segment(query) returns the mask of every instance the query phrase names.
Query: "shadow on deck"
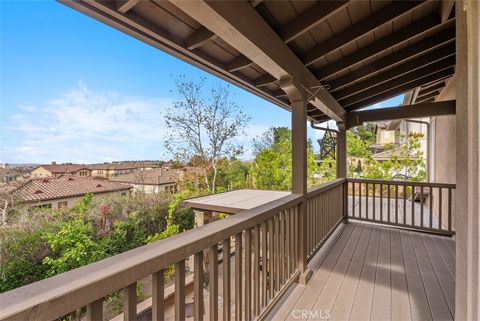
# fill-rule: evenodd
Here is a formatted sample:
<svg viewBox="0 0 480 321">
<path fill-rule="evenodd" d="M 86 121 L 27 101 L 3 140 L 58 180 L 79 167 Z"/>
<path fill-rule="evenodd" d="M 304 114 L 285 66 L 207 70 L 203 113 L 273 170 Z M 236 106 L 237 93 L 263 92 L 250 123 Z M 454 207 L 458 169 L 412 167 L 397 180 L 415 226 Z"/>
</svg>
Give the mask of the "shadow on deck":
<svg viewBox="0 0 480 321">
<path fill-rule="evenodd" d="M 311 261 L 309 266 L 315 273 L 307 285 L 294 284 L 269 316 L 267 320 L 313 320 L 317 319 L 346 320 L 453 320 L 455 305 L 455 244 L 452 238 L 361 223 L 348 223 L 340 225 L 322 249 Z"/>
</svg>

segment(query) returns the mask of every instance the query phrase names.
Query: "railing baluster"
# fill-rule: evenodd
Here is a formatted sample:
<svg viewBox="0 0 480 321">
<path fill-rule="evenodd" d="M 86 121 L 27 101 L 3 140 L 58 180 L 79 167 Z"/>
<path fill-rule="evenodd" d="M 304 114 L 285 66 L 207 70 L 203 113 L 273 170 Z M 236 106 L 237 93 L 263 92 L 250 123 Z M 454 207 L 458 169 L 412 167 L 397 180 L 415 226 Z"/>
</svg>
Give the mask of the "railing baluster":
<svg viewBox="0 0 480 321">
<path fill-rule="evenodd" d="M 185 320 L 185 261 L 181 260 L 175 264 L 175 319 L 180 321 Z M 210 279 L 209 282 L 213 282 Z M 212 300 L 211 296 L 209 300 Z M 212 263 L 209 264 L 212 265 Z"/>
<path fill-rule="evenodd" d="M 390 210 L 391 204 L 391 194 L 390 196 L 391 185 L 389 184 L 387 184 L 387 211 L 388 223 L 391 223 L 391 208 Z"/>
<path fill-rule="evenodd" d="M 362 183 L 359 183 L 359 194 L 358 192 L 359 200 L 359 218 L 362 218 Z"/>
<path fill-rule="evenodd" d="M 204 274 L 203 265 L 203 251 L 195 253 L 194 258 L 194 321 L 202 321 L 203 319 L 204 308 L 203 293 Z"/>
<path fill-rule="evenodd" d="M 269 289 L 268 296 L 268 301 L 270 301 L 274 296 L 274 257 L 273 255 L 275 250 L 274 245 L 274 222 L 273 218 L 272 218 L 268 220 L 268 237 L 269 241 L 268 252 L 268 261 L 269 265 L 268 276 Z"/>
<path fill-rule="evenodd" d="M 95 301 L 87 305 L 87 310 L 86 317 L 87 321 L 103 321 L 103 298 L 100 299 Z"/>
<path fill-rule="evenodd" d="M 218 320 L 218 248 L 217 244 L 211 245 L 208 251 L 209 275 L 209 303 L 210 320 Z"/>
<path fill-rule="evenodd" d="M 450 187 L 448 190 L 448 231 L 451 231 L 452 229 L 451 222 L 452 224 L 452 190 Z"/>
<path fill-rule="evenodd" d="M 280 273 L 281 275 L 280 268 L 281 261 L 280 252 L 280 214 L 276 214 L 274 222 L 275 229 L 274 233 L 275 241 L 275 253 L 274 257 L 275 267 L 274 281 L 275 287 L 275 292 L 278 292 L 280 289 Z"/>
<path fill-rule="evenodd" d="M 262 239 L 261 243 L 262 247 L 261 254 L 262 260 L 262 275 L 261 273 L 262 279 L 262 292 L 261 290 L 262 295 L 261 306 L 262 308 L 266 306 L 267 302 L 267 247 L 268 243 L 267 238 L 267 223 L 266 221 L 262 223 L 261 228 L 261 233 Z"/>
<path fill-rule="evenodd" d="M 280 259 L 281 268 L 280 281 L 282 286 L 283 286 L 285 279 L 285 274 L 286 276 L 285 269 L 285 213 L 283 210 L 280 215 L 280 250 L 281 252 L 280 256 L 281 260 Z"/>
<path fill-rule="evenodd" d="M 164 271 L 163 269 L 153 274 L 152 275 L 152 321 L 164 321 Z M 197 300 L 197 297 L 194 299 Z"/>
<path fill-rule="evenodd" d="M 259 274 L 260 242 L 260 229 L 259 225 L 256 225 L 253 230 L 254 234 L 254 249 L 253 272 L 253 312 L 256 317 L 259 313 L 259 294 L 260 286 L 259 279 L 260 281 Z"/>
<path fill-rule="evenodd" d="M 443 192 L 441 186 L 439 189 L 439 203 L 438 201 L 439 209 L 439 216 L 438 220 L 439 220 L 438 227 L 441 231 L 443 229 L 442 220 L 442 209 L 443 205 L 442 200 L 442 196 Z"/>
<path fill-rule="evenodd" d="M 352 217 L 355 217 L 355 206 L 356 208 L 355 199 L 355 184 L 356 183 L 352 182 Z"/>
<path fill-rule="evenodd" d="M 411 212 L 412 222 L 412 226 L 416 226 L 415 221 L 415 187 L 413 184 L 411 187 Z"/>
<path fill-rule="evenodd" d="M 123 306 L 124 320 L 127 321 L 135 321 L 137 320 L 137 316 L 136 289 L 136 282 L 134 282 L 123 289 Z"/>
<path fill-rule="evenodd" d="M 288 252 L 289 252 L 290 231 L 289 226 L 289 210 L 288 208 L 285 212 L 284 220 L 285 220 L 284 228 L 285 234 L 285 272 L 284 270 L 285 279 L 288 279 L 289 275 L 290 264 Z M 313 225 L 312 221 L 310 225 Z M 312 235 L 313 237 L 313 232 Z"/>
<path fill-rule="evenodd" d="M 429 212 L 429 227 L 432 228 L 433 214 L 433 197 L 432 188 L 430 185 L 429 190 L 430 201 Z"/>
<path fill-rule="evenodd" d="M 231 321 L 231 284 L 230 286 L 231 280 L 231 268 L 230 259 L 231 259 L 230 255 L 231 253 L 230 238 L 227 239 L 222 242 L 222 247 L 223 253 L 222 251 L 223 263 L 222 265 L 223 269 L 223 321 Z"/>
<path fill-rule="evenodd" d="M 295 237 L 294 232 L 294 208 L 291 208 L 289 212 L 289 218 L 290 218 L 289 222 L 290 230 L 290 240 L 289 244 L 290 248 L 289 256 L 290 268 L 290 275 L 293 274 L 295 268 L 294 267 L 295 262 L 293 258 L 294 252 L 295 252 L 294 247 L 294 241 Z"/>
<path fill-rule="evenodd" d="M 384 222 L 383 209 L 383 184 L 380 184 L 380 221 Z"/>
<path fill-rule="evenodd" d="M 252 253 L 251 234 L 251 230 L 248 228 L 245 232 L 245 301 L 244 303 L 245 307 L 244 309 L 245 313 L 245 317 L 247 321 L 251 320 L 251 274 L 251 259 Z"/>
<path fill-rule="evenodd" d="M 398 185 L 395 185 L 395 223 L 398 224 Z"/>
<path fill-rule="evenodd" d="M 243 254 L 242 237 L 242 233 L 238 233 L 235 237 L 235 316 L 236 321 L 242 321 L 242 290 L 243 286 L 242 281 L 242 258 Z"/>
<path fill-rule="evenodd" d="M 420 186 L 420 204 L 421 222 L 421 226 L 424 227 L 424 193 L 423 186 Z"/>
<path fill-rule="evenodd" d="M 369 200 L 368 202 L 369 193 L 369 189 L 368 191 L 369 185 L 368 183 L 365 184 L 366 188 L 366 194 L 365 192 L 366 198 L 365 200 L 366 218 L 367 220 L 369 217 L 369 213 L 368 206 Z"/>
<path fill-rule="evenodd" d="M 295 221 L 294 225 L 295 225 L 294 229 L 294 233 L 295 237 L 294 236 L 295 248 L 295 254 L 294 256 L 295 268 L 298 268 L 299 250 L 300 243 L 299 242 L 299 229 L 298 231 L 299 225 L 299 210 L 298 206 L 294 206 L 295 218 L 294 216 Z"/>
<path fill-rule="evenodd" d="M 406 215 L 407 217 L 406 210 L 406 201 L 407 187 L 405 184 L 403 187 L 403 224 L 407 224 L 406 221 Z"/>
<path fill-rule="evenodd" d="M 375 201 L 376 193 L 376 185 L 374 182 L 373 186 L 372 195 L 372 213 L 373 219 L 375 222 L 376 218 L 376 199 Z"/>
</svg>

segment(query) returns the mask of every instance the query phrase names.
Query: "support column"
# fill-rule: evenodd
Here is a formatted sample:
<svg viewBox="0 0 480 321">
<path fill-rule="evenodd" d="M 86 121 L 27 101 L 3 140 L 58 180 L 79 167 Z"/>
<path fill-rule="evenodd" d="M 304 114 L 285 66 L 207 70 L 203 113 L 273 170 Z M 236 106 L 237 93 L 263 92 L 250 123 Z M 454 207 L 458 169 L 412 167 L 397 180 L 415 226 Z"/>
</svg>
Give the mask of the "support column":
<svg viewBox="0 0 480 321">
<path fill-rule="evenodd" d="M 479 167 L 479 105 L 479 65 L 480 61 L 479 40 L 479 2 L 474 0 L 465 0 L 456 2 L 456 76 L 455 80 L 456 88 L 456 187 L 455 215 L 454 222 L 456 233 L 456 262 L 455 285 L 455 320 L 480 320 L 479 302 L 480 298 L 479 277 L 479 229 L 479 190 L 480 186 Z"/>
<path fill-rule="evenodd" d="M 338 132 L 337 136 L 336 157 L 336 174 L 337 178 L 346 178 L 347 171 L 346 162 L 347 153 L 346 148 L 346 130 L 344 122 L 337 122 Z"/>
<path fill-rule="evenodd" d="M 306 284 L 312 276 L 312 271 L 307 268 L 308 259 L 307 246 L 307 211 L 306 204 L 307 182 L 307 102 L 300 86 L 294 84 L 292 80 L 281 80 L 280 85 L 287 94 L 291 102 L 292 118 L 292 193 L 303 195 L 303 201 L 298 205 L 299 213 L 299 224 L 298 228 L 299 242 L 299 260 L 298 265 L 301 272 L 299 280 L 300 284 Z"/>
</svg>

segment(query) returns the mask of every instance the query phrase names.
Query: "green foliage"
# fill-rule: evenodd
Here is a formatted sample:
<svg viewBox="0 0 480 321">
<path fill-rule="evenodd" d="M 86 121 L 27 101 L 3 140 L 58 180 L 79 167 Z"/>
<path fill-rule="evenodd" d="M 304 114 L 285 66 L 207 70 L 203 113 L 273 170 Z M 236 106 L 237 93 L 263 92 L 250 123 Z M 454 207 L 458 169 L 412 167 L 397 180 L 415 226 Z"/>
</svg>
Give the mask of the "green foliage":
<svg viewBox="0 0 480 321">
<path fill-rule="evenodd" d="M 291 130 L 282 126 L 281 128 L 272 128 L 255 142 L 255 148 L 257 153 L 251 167 L 251 173 L 253 184 L 256 188 L 278 190 L 287 190 L 291 189 L 292 166 L 291 134 Z M 307 151 L 307 177 L 311 177 L 317 166 L 316 166 L 312 149 L 309 147 Z"/>
<path fill-rule="evenodd" d="M 137 194 L 129 196 L 113 195 L 107 197 L 95 198 L 88 194 L 68 211 L 47 209 L 23 212 L 16 209 L 16 216 L 0 229 L 0 291 L 4 292 L 26 284 L 52 276 L 146 244 L 151 236 L 160 235 L 164 238 L 192 228 L 194 224 L 194 216 L 193 211 L 180 205 L 181 200 L 192 195 L 189 191 L 176 196 L 165 194 Z"/>
<path fill-rule="evenodd" d="M 105 252 L 100 244 L 95 240 L 94 231 L 92 224 L 81 219 L 74 219 L 74 220 L 61 223 L 59 231 L 54 233 L 46 233 L 45 236 L 52 252 L 51 256 L 46 256 L 43 260 L 42 264 L 46 265 L 48 270 L 47 275 L 51 276 L 68 271 L 81 266 L 95 262 L 105 257 Z"/>
</svg>

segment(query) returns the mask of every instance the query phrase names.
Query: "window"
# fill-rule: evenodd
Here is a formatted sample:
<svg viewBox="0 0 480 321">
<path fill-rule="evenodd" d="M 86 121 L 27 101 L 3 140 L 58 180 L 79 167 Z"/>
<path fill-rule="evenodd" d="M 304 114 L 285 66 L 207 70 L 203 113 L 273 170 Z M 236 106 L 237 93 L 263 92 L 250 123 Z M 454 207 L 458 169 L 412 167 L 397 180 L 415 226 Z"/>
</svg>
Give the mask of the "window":
<svg viewBox="0 0 480 321">
<path fill-rule="evenodd" d="M 68 201 L 60 201 L 62 202 L 58 202 L 58 209 L 67 209 L 68 207 Z"/>
</svg>

